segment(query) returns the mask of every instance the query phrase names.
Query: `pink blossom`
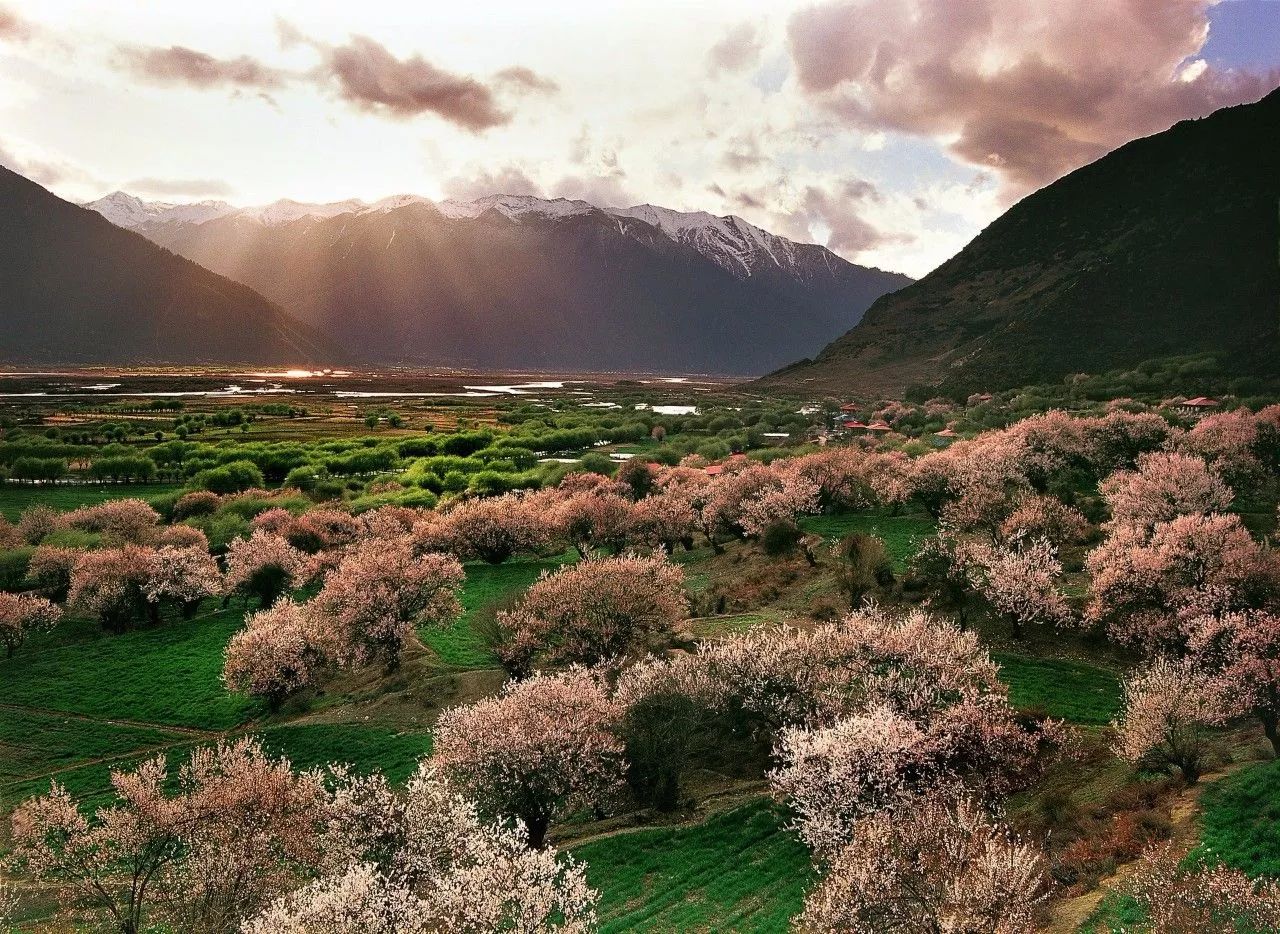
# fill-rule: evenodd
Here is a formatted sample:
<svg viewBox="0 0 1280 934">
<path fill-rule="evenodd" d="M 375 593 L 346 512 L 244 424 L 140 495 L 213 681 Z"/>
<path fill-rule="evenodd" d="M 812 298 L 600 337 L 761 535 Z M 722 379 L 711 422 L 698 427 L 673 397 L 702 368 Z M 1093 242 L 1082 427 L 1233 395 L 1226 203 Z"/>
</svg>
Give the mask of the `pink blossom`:
<svg viewBox="0 0 1280 934">
<path fill-rule="evenodd" d="M 156 603 L 166 600 L 172 600 L 182 605 L 186 614 L 190 616 L 203 598 L 220 595 L 223 591 L 223 579 L 215 560 L 203 547 L 175 547 L 165 545 L 156 550 L 151 561 L 148 578 L 141 587 L 148 601 Z"/>
<path fill-rule="evenodd" d="M 27 579 L 40 588 L 54 600 L 65 599 L 70 586 L 72 570 L 81 553 L 78 549 L 41 545 L 35 549 L 28 566 Z"/>
<path fill-rule="evenodd" d="M 261 606 L 270 606 L 280 594 L 292 587 L 299 579 L 304 567 L 303 555 L 280 535 L 256 529 L 248 539 L 236 538 L 229 544 L 226 560 L 226 584 L 229 589 L 242 591 L 258 597 Z"/>
<path fill-rule="evenodd" d="M 277 709 L 287 696 L 314 684 L 317 680 L 324 662 L 326 637 L 306 607 L 286 601 L 280 601 L 268 609 L 248 615 L 243 629 L 233 635 L 226 650 L 222 677 L 227 689 L 265 698 L 272 709 Z"/>
<path fill-rule="evenodd" d="M 154 573 L 156 554 L 155 549 L 134 545 L 117 548 L 81 552 L 76 560 L 71 573 L 68 603 L 100 619 L 105 628 L 120 632 L 134 619 L 148 609 L 148 600 L 144 588 Z M 154 619 L 154 605 L 150 610 Z"/>
<path fill-rule="evenodd" d="M 52 630 L 62 618 L 62 611 L 47 599 L 33 594 L 15 594 L 0 592 L 0 641 L 5 647 L 7 657 L 11 657 L 32 632 Z"/>
<path fill-rule="evenodd" d="M 1126 678 L 1124 689 L 1124 709 L 1122 719 L 1113 725 L 1117 735 L 1115 751 L 1119 757 L 1131 762 L 1147 762 L 1178 767 L 1189 784 L 1198 781 L 1207 744 L 1206 727 L 1223 722 L 1227 709 L 1214 689 L 1215 685 L 1210 673 L 1192 661 L 1158 658 Z"/>
<path fill-rule="evenodd" d="M 537 657 L 553 664 L 588 664 L 638 655 L 665 648 L 676 635 L 678 626 L 688 617 L 688 605 L 683 592 L 683 571 L 660 555 L 646 557 L 628 556 L 589 560 L 547 573 L 531 586 L 513 610 L 499 613 L 497 621 L 508 637 L 500 653 L 505 662 L 523 674 Z"/>
<path fill-rule="evenodd" d="M 1141 456 L 1134 471 L 1123 470 L 1113 473 L 1101 483 L 1100 492 L 1111 510 L 1113 526 L 1134 525 L 1148 532 L 1158 523 L 1171 521 L 1181 515 L 1201 515 L 1224 511 L 1231 505 L 1232 493 L 1222 480 L 1208 468 L 1202 459 L 1181 454 L 1153 453 Z"/>
<path fill-rule="evenodd" d="M 79 904 L 124 931 L 140 931 L 156 915 L 176 930 L 235 930 L 242 918 L 284 892 L 314 857 L 323 800 L 318 783 L 311 777 L 294 775 L 287 760 L 271 760 L 251 739 L 197 748 L 179 772 L 176 790 L 172 789 L 163 755 L 150 759 L 131 772 L 111 772 L 115 802 L 98 810 L 90 822 L 64 787 L 54 781 L 50 794 L 24 802 L 13 814 L 13 853 L 20 866 L 56 893 L 68 905 Z"/>
<path fill-rule="evenodd" d="M 946 794 L 936 793 L 911 802 L 898 811 L 875 813 L 856 822 L 847 843 L 832 857 L 824 879 L 808 897 L 797 927 L 806 931 L 899 932 L 935 931 L 1028 934 L 1036 930 L 1035 911 L 1049 896 L 1046 864 L 1041 854 L 988 815 L 978 803 L 964 796 L 953 803 Z"/>
<path fill-rule="evenodd" d="M 520 819 L 534 848 L 542 848 L 550 821 L 575 811 L 605 804 L 622 788 L 623 746 L 612 730 L 621 711 L 596 678 L 582 669 L 573 669 L 556 676 L 537 675 L 524 681 L 509 683 L 499 696 L 444 711 L 437 723 L 432 761 L 445 776 L 476 801 L 483 814 L 496 818 Z"/>
<path fill-rule="evenodd" d="M 462 500 L 442 513 L 434 514 L 414 527 L 415 547 L 421 551 L 450 551 L 462 560 L 480 559 L 492 564 L 499 564 L 518 553 L 532 551 L 545 544 L 549 536 L 549 526 L 540 501 L 520 492 L 489 498 Z"/>
<path fill-rule="evenodd" d="M 508 931 L 524 934 L 588 934 L 595 929 L 597 893 L 587 886 L 582 866 L 549 850 L 529 850 L 520 829 L 482 820 L 474 804 L 464 798 L 425 762 L 400 799 L 380 776 L 358 780 L 342 774 L 326 810 L 331 816 L 329 837 L 338 844 L 336 868 L 274 904 L 244 927 L 245 934 L 436 934 L 443 931 L 471 934 Z"/>
<path fill-rule="evenodd" d="M 1027 540 L 1020 537 L 1007 544 L 992 545 L 980 542 L 962 543 L 956 552 L 966 568 L 972 586 L 999 616 L 1008 621 L 1015 639 L 1021 637 L 1024 626 L 1036 624 L 1065 624 L 1071 620 L 1070 609 L 1060 589 L 1062 569 L 1054 547 L 1044 539 Z"/>
<path fill-rule="evenodd" d="M 1274 879 L 1251 879 L 1240 871 L 1221 864 L 1187 863 L 1170 842 L 1149 850 L 1136 865 L 1125 887 L 1125 892 L 1135 900 L 1144 913 L 1144 930 L 1154 934 L 1198 934 L 1202 932 L 1269 931 L 1280 930 L 1280 887 Z"/>
<path fill-rule="evenodd" d="M 1190 618 L 1252 608 L 1264 608 L 1276 600 L 1280 569 L 1277 556 L 1259 547 L 1235 515 L 1187 515 L 1155 526 L 1148 538 L 1139 527 L 1124 526 L 1114 529 L 1103 544 L 1091 551 L 1085 563 L 1091 577 L 1086 619 L 1107 624 L 1113 636 L 1121 641 L 1142 646 L 1150 653 L 1163 648 L 1180 649 L 1183 636 L 1178 623 L 1180 617 Z"/>
<path fill-rule="evenodd" d="M 67 514 L 64 520 L 69 527 L 102 534 L 111 542 L 143 544 L 150 541 L 161 516 L 146 502 L 136 499 L 118 499 L 91 506 L 83 506 Z"/>
<path fill-rule="evenodd" d="M 442 625 L 455 619 L 462 612 L 456 597 L 465 577 L 461 564 L 452 556 L 441 554 L 414 555 L 409 539 L 394 541 L 369 541 L 353 547 L 327 576 L 323 587 L 308 609 L 332 634 L 334 658 L 340 665 L 361 666 L 380 656 L 391 666 L 397 665 L 404 643 L 416 625 Z"/>
<path fill-rule="evenodd" d="M 598 486 L 589 490 L 559 497 L 551 506 L 547 520 L 555 530 L 554 535 L 575 548 L 584 558 L 597 548 L 608 548 L 617 552 L 626 545 L 630 529 L 631 501 L 613 492 L 600 491 Z"/>
</svg>

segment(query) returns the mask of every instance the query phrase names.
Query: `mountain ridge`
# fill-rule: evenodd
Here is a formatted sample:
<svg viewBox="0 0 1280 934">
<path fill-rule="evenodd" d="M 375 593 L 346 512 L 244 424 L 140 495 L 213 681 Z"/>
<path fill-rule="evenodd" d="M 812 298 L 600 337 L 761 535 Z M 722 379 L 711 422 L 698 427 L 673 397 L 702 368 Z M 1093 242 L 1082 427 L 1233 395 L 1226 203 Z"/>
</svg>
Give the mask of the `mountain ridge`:
<svg viewBox="0 0 1280 934">
<path fill-rule="evenodd" d="M 1126 145 L 1021 200 L 979 234 L 962 251 L 917 282 L 874 303 L 860 323 L 809 360 L 795 362 L 759 380 L 760 387 L 870 396 L 898 396 L 911 387 L 952 393 L 992 391 L 1133 366 L 1151 359 L 1208 353 L 1220 358 L 1229 375 L 1243 379 L 1273 371 L 1280 344 L 1280 267 L 1278 263 L 1280 180 L 1280 90 L 1255 103 L 1227 108 Z"/>
<path fill-rule="evenodd" d="M 903 275 L 855 266 L 819 245 L 796 243 L 736 218 L 643 205 L 609 210 L 581 201 L 506 195 L 439 202 L 404 194 L 369 204 L 347 201 L 315 206 L 286 201 L 249 209 L 207 202 L 204 208 L 148 203 L 117 193 L 88 205 L 171 250 L 263 293 L 346 347 L 353 359 L 369 362 L 691 371 L 749 375 L 765 372 L 799 353 L 811 352 L 848 328 L 876 297 L 912 281 Z"/>
<path fill-rule="evenodd" d="M 475 219 L 491 209 L 515 221 L 526 215 L 560 218 L 598 212 L 612 217 L 638 219 L 661 230 L 674 241 L 692 243 L 706 257 L 719 261 L 713 236 L 717 234 L 728 241 L 746 241 L 760 246 L 777 265 L 783 265 L 774 252 L 780 248 L 787 257 L 798 246 L 812 246 L 830 253 L 825 246 L 796 242 L 751 224 L 737 215 L 716 215 L 703 211 L 680 211 L 646 203 L 625 208 L 602 207 L 580 199 L 548 198 L 526 195 L 492 194 L 471 200 L 447 199 L 439 202 L 412 194 L 393 195 L 370 203 L 359 199 L 314 203 L 283 199 L 264 205 L 238 207 L 220 199 L 191 202 L 149 201 L 119 190 L 81 205 L 99 213 L 116 224 L 134 230 L 172 223 L 202 223 L 227 217 L 245 218 L 272 227 L 307 218 L 323 219 L 349 212 L 358 216 L 385 212 L 411 205 L 429 206 L 448 219 Z M 750 265 L 742 261 L 740 250 L 734 257 L 749 276 Z M 875 272 L 894 273 L 874 267 L 861 267 Z M 832 253 L 840 262 L 849 262 Z"/>
</svg>

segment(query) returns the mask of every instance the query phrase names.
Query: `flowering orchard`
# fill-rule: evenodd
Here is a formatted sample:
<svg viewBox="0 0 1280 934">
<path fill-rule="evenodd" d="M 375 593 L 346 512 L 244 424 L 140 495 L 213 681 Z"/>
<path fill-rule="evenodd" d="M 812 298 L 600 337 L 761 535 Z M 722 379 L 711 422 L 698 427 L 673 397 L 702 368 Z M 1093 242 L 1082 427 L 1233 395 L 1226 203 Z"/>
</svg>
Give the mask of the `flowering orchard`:
<svg viewBox="0 0 1280 934">
<path fill-rule="evenodd" d="M 300 770 L 246 738 L 197 745 L 174 774 L 163 756 L 112 772 L 113 803 L 92 813 L 59 783 L 13 812 L 13 866 L 86 916 L 132 934 L 157 924 L 190 931 L 591 932 L 600 920 L 584 867 L 554 850 L 585 825 L 696 810 L 709 774 L 734 793 L 769 794 L 812 859 L 816 879 L 795 922 L 800 931 L 1027 932 L 1042 923 L 1064 848 L 1025 817 L 1048 772 L 1068 771 L 1081 743 L 1119 775 L 1156 770 L 1191 785 L 1249 734 L 1280 752 L 1280 560 L 1270 531 L 1280 480 L 1280 408 L 1225 411 L 1188 426 L 1166 412 L 1119 406 L 1100 416 L 1051 412 L 933 447 L 894 434 L 754 458 L 631 460 L 612 478 L 579 469 L 540 489 L 443 488 L 437 506 L 363 508 L 299 474 L 308 490 L 190 491 L 160 510 L 128 498 L 60 513 L 39 506 L 0 526 L 0 552 L 21 554 L 12 592 L 0 591 L 0 637 L 12 666 L 27 664 L 71 622 L 120 643 L 156 628 L 205 627 L 210 606 L 245 617 L 222 654 L 221 683 L 271 729 L 307 709 L 392 710 L 432 728 L 432 751 L 404 787 L 344 765 Z M 1129 893 L 1156 930 L 1191 930 L 1229 909 L 1260 930 L 1274 925 L 1275 887 L 1218 867 L 1181 867 L 1162 849 L 1142 861 Z M 1096 654 L 1124 673 L 1121 707 L 1109 731 L 1088 733 L 1016 704 L 992 653 Z M 469 573 L 533 559 L 552 569 L 478 612 L 465 591 Z M 490 671 L 463 676 L 430 654 L 431 633 L 458 635 L 488 638 Z M 930 529 L 906 556 L 851 519 L 905 516 Z M 706 595 L 714 585 L 761 612 L 745 627 Z M 876 417 L 901 423 L 910 407 L 884 404 Z M 783 597 L 761 596 L 776 577 Z"/>
</svg>

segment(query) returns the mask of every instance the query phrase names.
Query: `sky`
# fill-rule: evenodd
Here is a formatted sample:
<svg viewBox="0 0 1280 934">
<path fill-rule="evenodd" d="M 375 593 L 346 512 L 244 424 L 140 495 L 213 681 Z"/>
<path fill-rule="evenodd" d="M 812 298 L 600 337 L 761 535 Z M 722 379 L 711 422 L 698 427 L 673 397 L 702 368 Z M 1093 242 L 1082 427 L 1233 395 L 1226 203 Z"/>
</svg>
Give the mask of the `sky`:
<svg viewBox="0 0 1280 934">
<path fill-rule="evenodd" d="M 644 203 L 737 216 L 794 239 L 825 244 L 852 261 L 920 276 L 947 259 L 1017 199 L 1128 141 L 1228 105 L 1255 100 L 1280 84 L 1280 0 L 644 0 L 481 0 L 467 4 L 414 0 L 221 0 L 217 4 L 168 0 L 0 0 L 0 162 L 71 200 L 88 200 L 117 189 L 157 200 L 223 199 L 239 205 L 417 194 L 436 199 L 502 193 L 579 198 L 610 207 Z"/>
</svg>

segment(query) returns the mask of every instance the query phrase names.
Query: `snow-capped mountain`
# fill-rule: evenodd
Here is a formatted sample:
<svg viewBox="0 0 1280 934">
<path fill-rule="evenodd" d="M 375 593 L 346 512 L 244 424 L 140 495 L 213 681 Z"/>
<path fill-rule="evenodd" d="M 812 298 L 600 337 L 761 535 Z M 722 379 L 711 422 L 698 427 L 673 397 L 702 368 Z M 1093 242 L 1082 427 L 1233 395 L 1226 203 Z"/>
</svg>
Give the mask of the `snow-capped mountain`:
<svg viewBox="0 0 1280 934">
<path fill-rule="evenodd" d="M 438 202 L 412 195 L 393 196 L 372 204 L 351 200 L 322 204 L 281 201 L 261 207 L 237 207 L 217 201 L 190 205 L 145 202 L 118 192 L 85 206 L 171 250 L 263 293 L 341 343 L 358 359 L 387 362 L 758 373 L 809 354 L 851 327 L 875 298 L 911 282 L 904 276 L 854 265 L 819 245 L 797 243 L 730 216 L 683 212 L 648 204 L 625 208 L 602 207 L 583 201 L 508 194 Z"/>
<path fill-rule="evenodd" d="M 118 226 L 134 229 L 153 223 L 200 223 L 234 212 L 236 208 L 224 201 L 210 200 L 191 203 L 148 202 L 121 191 L 117 191 L 84 206 L 96 211 Z"/>
<path fill-rule="evenodd" d="M 496 194 L 469 201 L 448 200 L 437 202 L 411 194 L 395 195 L 370 204 L 354 199 L 328 203 L 306 203 L 285 199 L 263 206 L 238 208 L 223 201 L 205 201 L 189 204 L 144 201 L 119 190 L 85 206 L 102 214 L 115 224 L 146 233 L 146 228 L 166 224 L 197 224 L 224 217 L 247 219 L 272 227 L 304 219 L 322 219 L 346 214 L 363 215 L 383 213 L 412 205 L 428 206 L 451 220 L 473 220 L 492 210 L 513 221 L 560 219 L 596 213 L 623 220 L 637 220 L 656 228 L 674 242 L 686 244 L 733 275 L 750 276 L 762 263 L 785 269 L 796 264 L 796 243 L 752 225 L 736 215 L 718 216 L 705 212 L 684 212 L 648 204 L 622 208 L 599 207 L 585 201 Z"/>
</svg>

